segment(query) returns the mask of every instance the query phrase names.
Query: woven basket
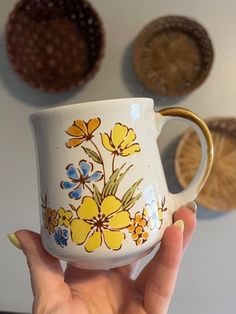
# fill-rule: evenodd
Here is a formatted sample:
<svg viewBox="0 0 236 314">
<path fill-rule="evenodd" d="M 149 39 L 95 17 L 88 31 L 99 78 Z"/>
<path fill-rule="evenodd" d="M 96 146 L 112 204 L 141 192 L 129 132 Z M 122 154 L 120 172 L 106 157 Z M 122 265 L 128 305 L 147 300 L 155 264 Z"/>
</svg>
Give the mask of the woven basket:
<svg viewBox="0 0 236 314">
<path fill-rule="evenodd" d="M 21 0 L 15 7 L 9 17 L 6 29 L 6 33 L 7 49 L 10 61 L 18 74 L 27 82 L 31 85 L 47 92 L 62 92 L 78 86 L 82 86 L 93 77 L 99 68 L 104 51 L 104 33 L 102 23 L 97 13 L 87 1 L 83 0 Z"/>
<path fill-rule="evenodd" d="M 133 65 L 135 73 L 142 84 L 159 95 L 168 96 L 180 96 L 189 93 L 202 84 L 208 75 L 212 65 L 213 59 L 213 49 L 211 41 L 205 29 L 197 22 L 185 17 L 177 16 L 166 16 L 153 21 L 144 28 L 139 34 L 135 40 L 133 50 Z"/>
<path fill-rule="evenodd" d="M 206 184 L 198 196 L 197 201 L 204 206 L 210 209 L 222 211 L 236 209 L 236 118 L 214 118 L 206 121 L 212 135 L 214 146 L 214 161 L 212 170 Z M 181 139 L 177 148 L 175 162 L 175 168 L 177 177 L 182 187 L 186 187 L 192 179 L 199 165 L 201 156 L 201 150 L 199 140 L 193 129 L 189 129 Z"/>
</svg>

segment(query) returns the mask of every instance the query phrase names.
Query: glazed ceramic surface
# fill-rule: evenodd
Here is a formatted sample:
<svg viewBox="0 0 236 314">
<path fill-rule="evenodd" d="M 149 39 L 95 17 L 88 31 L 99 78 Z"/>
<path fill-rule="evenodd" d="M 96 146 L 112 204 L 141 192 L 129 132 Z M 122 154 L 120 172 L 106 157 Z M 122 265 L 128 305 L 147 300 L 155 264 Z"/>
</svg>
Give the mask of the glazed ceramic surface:
<svg viewBox="0 0 236 314">
<path fill-rule="evenodd" d="M 50 254 L 82 268 L 97 269 L 104 269 L 124 265 L 138 259 L 151 251 L 161 239 L 165 228 L 171 224 L 173 212 L 185 203 L 194 199 L 203 185 L 209 173 L 212 162 L 212 144 L 208 129 L 200 118 L 187 110 L 179 108 L 170 108 L 155 113 L 153 100 L 146 98 L 131 98 L 108 100 L 77 104 L 51 109 L 31 115 L 31 120 L 34 132 L 38 161 L 40 204 L 41 230 L 42 241 L 45 248 Z M 199 135 L 202 146 L 202 162 L 196 175 L 189 187 L 184 191 L 176 195 L 171 194 L 168 190 L 157 145 L 157 138 L 164 124 L 175 117 L 189 120 Z"/>
</svg>

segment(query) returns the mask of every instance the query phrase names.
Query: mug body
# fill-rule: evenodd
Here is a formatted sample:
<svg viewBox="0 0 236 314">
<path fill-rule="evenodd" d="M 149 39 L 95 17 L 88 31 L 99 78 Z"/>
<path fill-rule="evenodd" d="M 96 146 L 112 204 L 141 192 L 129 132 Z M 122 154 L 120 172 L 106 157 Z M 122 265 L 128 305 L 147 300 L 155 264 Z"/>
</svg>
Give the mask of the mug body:
<svg viewBox="0 0 236 314">
<path fill-rule="evenodd" d="M 161 239 L 165 228 L 172 223 L 172 206 L 156 142 L 159 132 L 158 127 L 155 122 L 153 100 L 146 98 L 131 98 L 99 101 L 71 105 L 50 109 L 31 115 L 35 144 L 37 150 L 40 204 L 41 234 L 43 245 L 50 254 L 81 268 L 98 269 L 112 268 L 130 263 L 149 253 Z"/>
</svg>

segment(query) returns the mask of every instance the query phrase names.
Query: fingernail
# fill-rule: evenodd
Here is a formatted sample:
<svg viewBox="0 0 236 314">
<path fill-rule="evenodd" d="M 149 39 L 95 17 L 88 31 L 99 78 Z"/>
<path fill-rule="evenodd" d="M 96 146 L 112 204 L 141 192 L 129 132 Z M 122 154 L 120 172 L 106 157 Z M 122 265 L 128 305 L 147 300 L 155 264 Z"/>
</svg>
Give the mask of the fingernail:
<svg viewBox="0 0 236 314">
<path fill-rule="evenodd" d="M 175 221 L 173 225 L 177 226 L 181 231 L 183 234 L 184 230 L 184 221 L 182 220 L 177 220 L 176 223 Z"/>
<path fill-rule="evenodd" d="M 19 238 L 17 238 L 15 233 L 11 233 L 7 235 L 8 238 L 13 245 L 19 249 L 22 249 L 21 245 L 18 239 Z"/>
<path fill-rule="evenodd" d="M 197 205 L 196 202 L 192 201 L 193 202 L 189 202 L 184 205 L 184 207 L 185 207 L 193 211 L 193 213 L 196 213 L 197 209 Z"/>
</svg>

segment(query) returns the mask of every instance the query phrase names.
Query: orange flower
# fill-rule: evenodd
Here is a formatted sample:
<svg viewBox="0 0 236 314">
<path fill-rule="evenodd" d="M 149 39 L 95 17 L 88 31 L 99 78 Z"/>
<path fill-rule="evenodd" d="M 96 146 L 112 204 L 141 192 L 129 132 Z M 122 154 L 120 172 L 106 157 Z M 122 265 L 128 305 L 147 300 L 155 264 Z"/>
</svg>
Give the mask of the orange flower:
<svg viewBox="0 0 236 314">
<path fill-rule="evenodd" d="M 44 210 L 43 217 L 44 223 L 44 227 L 48 230 L 49 234 L 54 233 L 55 231 L 55 227 L 59 225 L 58 224 L 57 214 L 56 210 L 49 208 L 45 208 Z"/>
<path fill-rule="evenodd" d="M 141 245 L 145 242 L 146 242 L 149 236 L 148 232 L 147 231 L 143 231 L 141 234 L 137 235 L 138 234 L 132 235 L 133 240 L 135 241 L 137 246 L 140 245 Z"/>
<path fill-rule="evenodd" d="M 88 141 L 92 139 L 94 131 L 99 127 L 101 122 L 100 118 L 92 118 L 86 123 L 85 121 L 79 120 L 75 120 L 73 124 L 67 129 L 66 133 L 71 136 L 73 137 L 66 142 L 66 146 L 69 148 L 76 147 L 78 146 L 85 141 Z"/>
<path fill-rule="evenodd" d="M 132 233 L 132 239 L 135 241 L 136 245 L 141 245 L 145 242 L 146 242 L 149 236 L 148 232 L 144 230 L 147 225 L 147 219 L 146 221 L 144 210 L 143 213 L 139 212 L 136 213 L 134 218 L 131 221 L 131 223 L 127 230 L 131 233 Z"/>
</svg>

